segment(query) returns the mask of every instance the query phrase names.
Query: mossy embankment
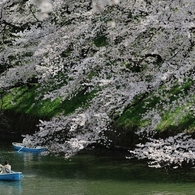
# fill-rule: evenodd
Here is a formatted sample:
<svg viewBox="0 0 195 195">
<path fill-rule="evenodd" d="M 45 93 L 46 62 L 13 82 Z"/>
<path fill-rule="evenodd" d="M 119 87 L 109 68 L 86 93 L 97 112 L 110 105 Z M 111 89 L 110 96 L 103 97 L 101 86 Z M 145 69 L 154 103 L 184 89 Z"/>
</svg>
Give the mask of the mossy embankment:
<svg viewBox="0 0 195 195">
<path fill-rule="evenodd" d="M 193 108 L 195 100 L 195 96 L 191 96 L 185 103 L 179 103 L 180 97 L 187 96 L 190 88 L 194 85 L 194 81 L 190 80 L 186 80 L 182 85 L 175 84 L 171 89 L 167 90 L 165 86 L 162 86 L 160 90 L 153 92 L 143 94 L 136 97 L 132 103 L 126 109 L 122 115 L 113 121 L 113 131 L 108 132 L 108 136 L 112 139 L 115 146 L 119 146 L 128 147 L 137 141 L 139 137 L 133 132 L 151 123 L 151 118 L 150 120 L 146 118 L 143 121 L 143 116 L 154 109 L 159 111 L 159 113 L 163 113 L 159 123 L 156 127 L 157 135 L 162 137 L 166 137 L 181 132 L 187 131 L 193 134 L 195 131 L 195 118 Z M 32 133 L 38 130 L 37 124 L 39 123 L 39 119 L 47 120 L 60 114 L 68 115 L 74 112 L 78 108 L 82 106 L 87 106 L 87 101 L 94 97 L 95 93 L 85 94 L 81 92 L 80 94 L 70 100 L 63 101 L 59 99 L 53 101 L 36 99 L 38 91 L 37 90 L 37 86 L 30 87 L 27 86 L 23 87 L 19 87 L 12 90 L 3 96 L 1 103 L 1 107 L 4 114 L 5 121 L 1 120 L 1 129 L 6 129 L 6 132 L 13 132 L 16 134 L 20 134 Z M 169 104 L 164 100 L 168 98 L 169 100 Z"/>
</svg>

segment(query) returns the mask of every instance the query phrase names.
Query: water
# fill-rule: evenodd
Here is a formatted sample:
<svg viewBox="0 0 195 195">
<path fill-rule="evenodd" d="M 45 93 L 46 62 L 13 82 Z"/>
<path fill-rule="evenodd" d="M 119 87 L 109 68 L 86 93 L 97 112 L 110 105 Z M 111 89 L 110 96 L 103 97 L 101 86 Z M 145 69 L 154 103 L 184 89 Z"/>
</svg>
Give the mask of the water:
<svg viewBox="0 0 195 195">
<path fill-rule="evenodd" d="M 124 155 L 115 154 L 108 154 L 88 155 L 80 154 L 68 160 L 66 160 L 62 157 L 43 156 L 39 155 L 14 151 L 11 145 L 0 144 L 0 163 L 2 163 L 6 160 L 9 160 L 13 170 L 23 172 L 24 177 L 21 181 L 11 182 L 6 182 L 0 181 L 0 195 L 195 195 L 195 169 L 174 171 L 167 174 L 164 170 L 160 170 L 148 168 L 144 163 L 140 163 L 136 161 L 129 161 L 124 158 Z"/>
</svg>

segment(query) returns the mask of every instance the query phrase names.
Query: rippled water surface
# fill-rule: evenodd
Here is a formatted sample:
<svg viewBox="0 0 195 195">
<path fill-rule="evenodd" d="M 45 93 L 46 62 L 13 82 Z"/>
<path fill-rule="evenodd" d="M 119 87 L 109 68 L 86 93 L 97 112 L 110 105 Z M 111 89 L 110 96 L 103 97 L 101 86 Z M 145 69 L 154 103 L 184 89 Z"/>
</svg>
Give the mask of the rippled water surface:
<svg viewBox="0 0 195 195">
<path fill-rule="evenodd" d="M 9 182 L 0 181 L 0 195 L 79 195 L 195 195 L 195 171 L 194 169 L 174 171 L 167 173 L 163 170 L 159 170 L 147 168 L 146 164 L 135 161 L 130 161 L 126 160 L 124 155 L 116 154 L 105 154 L 87 155 L 81 154 L 67 160 L 62 157 L 43 156 L 34 154 L 14 151 L 11 144 L 0 144 L 0 163 L 2 163 L 6 160 L 9 160 L 13 170 L 23 172 L 24 177 L 21 181 Z"/>
</svg>

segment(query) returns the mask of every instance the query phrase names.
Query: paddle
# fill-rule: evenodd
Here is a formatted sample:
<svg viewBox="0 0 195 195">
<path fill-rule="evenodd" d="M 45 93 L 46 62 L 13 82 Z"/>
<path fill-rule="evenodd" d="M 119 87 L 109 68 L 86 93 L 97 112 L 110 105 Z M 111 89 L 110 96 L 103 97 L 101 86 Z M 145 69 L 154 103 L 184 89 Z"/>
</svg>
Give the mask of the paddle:
<svg viewBox="0 0 195 195">
<path fill-rule="evenodd" d="M 19 152 L 26 146 L 24 146 L 20 148 L 17 152 Z"/>
</svg>

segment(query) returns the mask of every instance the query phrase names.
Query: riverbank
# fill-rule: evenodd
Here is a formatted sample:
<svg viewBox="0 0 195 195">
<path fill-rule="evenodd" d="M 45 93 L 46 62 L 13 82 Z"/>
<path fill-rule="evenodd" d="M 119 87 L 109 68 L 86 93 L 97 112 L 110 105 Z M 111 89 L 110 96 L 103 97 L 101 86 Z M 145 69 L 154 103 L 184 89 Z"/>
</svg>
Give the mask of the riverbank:
<svg viewBox="0 0 195 195">
<path fill-rule="evenodd" d="M 18 112 L 14 112 L 13 110 L 6 110 L 3 112 L 4 118 L 4 123 L 1 122 L 0 129 L 0 141 L 20 141 L 23 139 L 22 135 L 28 134 L 32 134 L 37 131 L 39 130 L 38 126 L 40 118 L 39 116 Z M 138 127 L 125 127 L 124 125 L 120 125 L 120 123 L 116 121 L 113 125 L 113 129 L 114 130 L 105 132 L 105 134 L 112 141 L 110 144 L 110 148 L 113 148 L 117 150 L 127 150 L 135 146 L 135 144 L 139 143 L 140 141 L 140 137 L 135 133 Z M 181 131 L 181 128 L 179 131 L 176 127 L 174 128 L 163 131 L 157 131 L 155 137 L 156 138 L 166 138 L 170 136 L 173 136 Z M 49 118 L 43 117 L 42 116 L 41 120 L 46 120 Z M 191 135 L 195 138 L 195 135 L 192 131 Z M 144 139 L 142 136 L 142 141 L 144 141 Z M 184 128 L 183 131 L 185 130 Z"/>
</svg>

